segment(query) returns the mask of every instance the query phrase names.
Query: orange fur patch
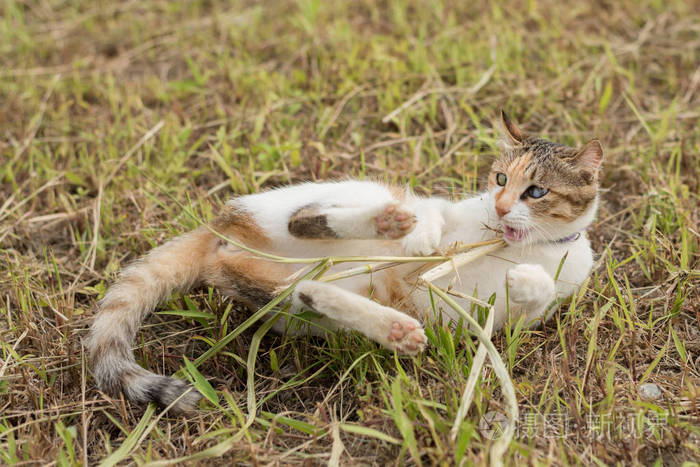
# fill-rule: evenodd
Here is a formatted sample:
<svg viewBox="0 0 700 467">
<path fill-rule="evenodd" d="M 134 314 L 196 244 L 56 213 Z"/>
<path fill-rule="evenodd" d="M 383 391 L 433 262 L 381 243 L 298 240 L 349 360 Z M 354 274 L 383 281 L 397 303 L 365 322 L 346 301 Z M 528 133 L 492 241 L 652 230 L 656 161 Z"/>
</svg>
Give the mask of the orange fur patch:
<svg viewBox="0 0 700 467">
<path fill-rule="evenodd" d="M 241 241 L 247 246 L 254 248 L 261 248 L 270 244 L 270 240 L 262 228 L 256 223 L 253 215 L 243 208 L 233 205 L 227 205 L 221 215 L 212 222 L 212 226 L 216 231 L 225 235 Z"/>
<path fill-rule="evenodd" d="M 406 188 L 402 186 L 392 185 L 388 185 L 387 187 L 393 198 L 397 201 L 404 201 L 406 196 Z"/>
<path fill-rule="evenodd" d="M 404 280 L 402 274 L 398 271 L 390 270 L 382 271 L 382 279 L 375 284 L 375 296 L 378 302 L 385 306 L 394 308 L 416 318 L 420 317 L 419 311 L 415 306 L 410 296 L 414 288 Z"/>
<path fill-rule="evenodd" d="M 515 159 L 509 163 L 505 170 L 508 180 L 506 186 L 495 195 L 495 205 L 498 212 L 508 212 L 517 201 L 528 184 L 528 176 L 525 171 L 532 159 L 532 154 L 528 152 L 522 156 Z"/>
<path fill-rule="evenodd" d="M 117 283 L 122 287 L 127 287 L 140 290 L 144 290 L 147 288 L 148 284 L 142 275 L 138 274 L 131 273 L 122 277 Z M 143 269 L 144 265 L 139 265 L 139 269 Z"/>
<path fill-rule="evenodd" d="M 129 307 L 131 303 L 125 299 L 116 298 L 118 299 L 112 299 L 102 305 L 99 311 L 103 312 L 110 313 L 122 310 Z"/>
</svg>

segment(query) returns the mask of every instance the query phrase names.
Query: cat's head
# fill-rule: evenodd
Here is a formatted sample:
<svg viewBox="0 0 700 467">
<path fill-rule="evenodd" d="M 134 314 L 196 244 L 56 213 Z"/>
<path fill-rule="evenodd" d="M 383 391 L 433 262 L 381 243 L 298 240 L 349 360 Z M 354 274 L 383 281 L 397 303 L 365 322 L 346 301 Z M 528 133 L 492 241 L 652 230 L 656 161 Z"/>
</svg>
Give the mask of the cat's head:
<svg viewBox="0 0 700 467">
<path fill-rule="evenodd" d="M 488 188 L 492 195 L 495 211 L 507 242 L 514 244 L 521 244 L 545 241 L 557 241 L 571 236 L 585 229 L 593 219 L 597 205 L 598 172 L 603 156 L 602 146 L 598 140 L 592 140 L 580 148 L 574 148 L 528 135 L 515 125 L 505 113 L 500 113 L 506 136 L 503 153 L 493 164 L 489 175 Z"/>
</svg>

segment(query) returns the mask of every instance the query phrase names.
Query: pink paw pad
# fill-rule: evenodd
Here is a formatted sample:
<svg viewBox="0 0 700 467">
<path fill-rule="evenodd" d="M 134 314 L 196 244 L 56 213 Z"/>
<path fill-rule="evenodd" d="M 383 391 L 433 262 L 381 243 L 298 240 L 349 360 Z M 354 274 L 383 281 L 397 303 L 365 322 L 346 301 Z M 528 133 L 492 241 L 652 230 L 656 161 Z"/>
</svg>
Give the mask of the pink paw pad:
<svg viewBox="0 0 700 467">
<path fill-rule="evenodd" d="M 385 208 L 382 213 L 375 217 L 375 221 L 377 233 L 381 236 L 387 237 L 395 239 L 403 237 L 412 230 L 416 222 L 415 216 L 411 213 L 393 204 Z"/>
<path fill-rule="evenodd" d="M 413 321 L 397 322 L 392 323 L 387 340 L 392 343 L 392 347 L 396 348 L 399 352 L 409 354 L 415 354 L 423 350 L 427 342 L 427 339 L 422 328 Z"/>
</svg>

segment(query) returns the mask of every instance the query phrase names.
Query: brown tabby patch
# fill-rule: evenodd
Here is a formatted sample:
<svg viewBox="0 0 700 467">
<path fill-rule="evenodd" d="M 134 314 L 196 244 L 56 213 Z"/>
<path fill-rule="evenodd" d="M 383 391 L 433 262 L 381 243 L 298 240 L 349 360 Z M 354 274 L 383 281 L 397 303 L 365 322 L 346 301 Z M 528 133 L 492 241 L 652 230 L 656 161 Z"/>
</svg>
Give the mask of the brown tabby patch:
<svg viewBox="0 0 700 467">
<path fill-rule="evenodd" d="M 254 257 L 246 252 L 232 252 L 225 248 L 220 248 L 215 260 L 208 266 L 206 274 L 206 282 L 223 289 L 226 293 L 236 297 L 247 305 L 253 307 L 261 307 L 267 303 L 275 297 L 277 289 L 287 283 L 287 279 L 291 273 L 288 266 L 268 260 Z"/>
<path fill-rule="evenodd" d="M 290 218 L 288 225 L 288 229 L 291 234 L 299 238 L 314 239 L 321 239 L 338 238 L 337 234 L 328 224 L 327 216 L 319 213 L 318 205 L 308 205 L 296 211 Z"/>
<path fill-rule="evenodd" d="M 90 357 L 93 362 L 98 361 L 105 355 L 109 355 L 116 356 L 120 358 L 129 358 L 131 349 L 129 343 L 123 340 L 118 336 L 112 334 L 103 336 L 96 344 L 92 350 Z"/>
<path fill-rule="evenodd" d="M 595 199 L 597 188 L 597 172 L 579 161 L 579 150 L 557 143 L 553 143 L 543 139 L 524 136 L 520 144 L 508 151 L 498 160 L 494 162 L 489 178 L 489 189 L 497 186 L 496 173 L 505 173 L 507 177 L 506 186 L 495 195 L 496 206 L 500 212 L 506 212 L 519 200 L 527 204 L 534 216 L 541 218 L 549 218 L 563 222 L 570 222 L 583 214 Z M 550 190 L 545 196 L 537 199 L 524 195 L 532 185 Z"/>
<path fill-rule="evenodd" d="M 314 311 L 315 311 L 314 305 L 315 306 L 314 302 L 311 296 L 308 295 L 303 293 L 299 293 L 299 298 L 305 306 Z"/>
<path fill-rule="evenodd" d="M 392 185 L 388 185 L 388 189 L 392 196 L 396 201 L 402 201 L 405 199 L 406 193 L 406 187 L 402 186 Z"/>
</svg>

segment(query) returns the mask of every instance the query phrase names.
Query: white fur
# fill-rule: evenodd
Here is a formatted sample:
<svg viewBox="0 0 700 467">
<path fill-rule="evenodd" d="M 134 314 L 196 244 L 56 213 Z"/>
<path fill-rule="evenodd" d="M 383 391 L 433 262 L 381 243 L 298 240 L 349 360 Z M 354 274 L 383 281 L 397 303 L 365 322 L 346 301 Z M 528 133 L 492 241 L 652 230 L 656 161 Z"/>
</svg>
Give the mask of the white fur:
<svg viewBox="0 0 700 467">
<path fill-rule="evenodd" d="M 400 240 L 373 240 L 371 219 L 389 204 L 396 202 L 388 188 L 381 184 L 367 181 L 345 181 L 292 186 L 243 197 L 232 201 L 253 213 L 256 221 L 273 240 L 275 252 L 284 256 L 301 257 L 364 255 L 424 255 L 447 249 L 456 242 L 470 243 L 495 238 L 494 230 L 502 228 L 502 222 L 495 213 L 493 194 L 487 192 L 456 202 L 435 198 L 420 198 L 409 194 L 402 204 L 402 209 L 415 214 L 417 222 L 413 231 Z M 467 294 L 475 293 L 484 300 L 496 293 L 495 327 L 499 328 L 506 322 L 508 309 L 516 318 L 522 313 L 530 323 L 546 318 L 545 314 L 554 298 L 570 296 L 588 276 L 593 262 L 590 244 L 584 232 L 577 240 L 562 243 L 554 241 L 582 231 L 591 221 L 597 208 L 594 204 L 583 216 L 569 224 L 540 223 L 523 243 L 509 245 L 504 249 L 466 265 L 452 277 L 445 277 L 437 283 L 444 286 L 453 281 L 457 289 Z M 366 301 L 355 295 L 337 294 L 334 299 L 326 297 L 328 290 L 319 293 L 328 307 L 329 327 L 355 329 L 384 344 L 373 326 L 385 333 L 384 317 L 395 310 Z M 297 238 L 288 233 L 287 221 L 293 213 L 310 204 L 316 204 L 329 214 L 329 224 L 345 235 L 361 239 L 314 240 Z M 385 276 L 381 271 L 370 275 L 359 276 L 334 282 L 335 286 L 354 293 L 362 293 L 371 285 L 380 290 Z M 516 205 L 507 219 L 529 228 L 536 224 L 523 204 L 520 208 Z M 427 291 L 417 288 L 410 297 L 417 309 L 427 314 L 431 308 Z M 358 265 L 345 263 L 332 267 L 330 274 Z M 418 265 L 408 264 L 398 268 L 402 273 L 409 274 Z M 556 284 L 553 278 L 567 251 L 567 256 Z M 339 302 L 347 308 L 343 317 L 338 313 Z M 506 305 L 506 284 L 508 280 L 510 303 Z M 353 299 L 366 305 L 349 306 Z M 469 303 L 465 300 L 463 304 L 468 309 Z M 441 307 L 451 314 L 449 307 Z"/>
<path fill-rule="evenodd" d="M 293 297 L 293 304 L 297 310 L 305 306 L 300 297 L 300 293 L 313 298 L 313 309 L 321 313 L 331 321 L 324 323 L 332 329 L 341 329 L 356 330 L 387 348 L 410 354 L 423 350 L 426 340 L 421 324 L 415 319 L 401 312 L 390 308 L 331 284 L 315 281 L 303 281 L 297 285 Z M 406 330 L 400 338 L 391 340 L 391 334 L 394 329 Z M 317 327 L 311 329 L 318 330 L 323 328 Z"/>
<path fill-rule="evenodd" d="M 442 211 L 446 205 L 445 201 L 441 199 L 420 199 L 414 198 L 406 204 L 412 209 L 416 217 L 417 221 L 415 229 L 402 240 L 403 253 L 410 256 L 426 256 L 439 250 L 441 246 L 442 235 L 445 221 Z"/>
<path fill-rule="evenodd" d="M 521 306 L 529 310 L 538 310 L 544 308 L 554 300 L 555 296 L 555 284 L 553 279 L 544 269 L 540 264 L 520 264 L 506 271 L 506 281 L 509 294 L 508 297 L 511 302 Z"/>
</svg>

